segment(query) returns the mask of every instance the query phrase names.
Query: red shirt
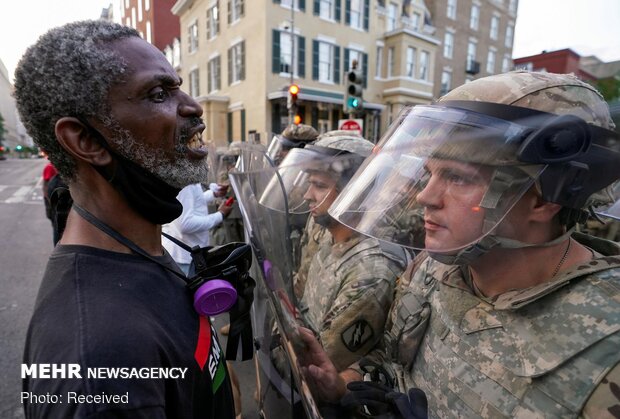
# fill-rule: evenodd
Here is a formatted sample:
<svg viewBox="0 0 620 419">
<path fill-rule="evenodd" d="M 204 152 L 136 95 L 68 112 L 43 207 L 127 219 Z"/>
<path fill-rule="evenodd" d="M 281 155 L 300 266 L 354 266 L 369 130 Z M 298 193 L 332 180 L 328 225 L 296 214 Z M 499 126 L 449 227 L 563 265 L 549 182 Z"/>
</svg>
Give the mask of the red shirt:
<svg viewBox="0 0 620 419">
<path fill-rule="evenodd" d="M 57 170 L 53 165 L 51 162 L 48 162 L 44 168 L 43 171 L 43 180 L 47 182 L 57 174 Z"/>
</svg>

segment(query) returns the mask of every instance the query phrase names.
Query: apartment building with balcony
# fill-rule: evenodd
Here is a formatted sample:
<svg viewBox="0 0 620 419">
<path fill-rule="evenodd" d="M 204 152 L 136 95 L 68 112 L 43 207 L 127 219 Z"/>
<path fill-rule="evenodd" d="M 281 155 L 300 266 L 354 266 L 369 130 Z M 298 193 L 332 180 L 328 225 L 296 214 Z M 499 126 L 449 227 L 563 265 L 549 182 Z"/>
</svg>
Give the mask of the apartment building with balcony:
<svg viewBox="0 0 620 419">
<path fill-rule="evenodd" d="M 186 90 L 202 104 L 207 125 L 206 136 L 218 145 L 237 140 L 268 142 L 272 134 L 280 132 L 288 123 L 287 90 L 292 82 L 300 87 L 298 112 L 304 123 L 312 125 L 322 132 L 336 128 L 339 119 L 345 118 L 343 104 L 346 75 L 355 60 L 364 74 L 364 109 L 355 117 L 364 119 L 364 135 L 375 142 L 404 105 L 431 102 L 433 95 L 433 80 L 435 57 L 440 40 L 433 36 L 435 29 L 429 24 L 427 8 L 422 0 L 405 0 L 387 3 L 360 0 L 177 0 L 171 11 L 180 18 L 181 48 L 178 70 L 187 84 Z"/>
<path fill-rule="evenodd" d="M 432 23 L 437 29 L 435 36 L 442 41 L 441 49 L 437 54 L 434 76 L 434 97 L 439 97 L 456 87 L 468 81 L 513 69 L 512 52 L 518 4 L 518 0 L 426 0 L 432 19 Z"/>
</svg>

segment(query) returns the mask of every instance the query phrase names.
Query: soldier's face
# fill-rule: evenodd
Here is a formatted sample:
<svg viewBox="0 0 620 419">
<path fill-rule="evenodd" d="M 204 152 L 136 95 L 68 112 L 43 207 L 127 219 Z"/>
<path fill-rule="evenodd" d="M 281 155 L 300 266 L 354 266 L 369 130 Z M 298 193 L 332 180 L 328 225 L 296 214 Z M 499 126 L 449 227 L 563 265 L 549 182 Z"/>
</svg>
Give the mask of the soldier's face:
<svg viewBox="0 0 620 419">
<path fill-rule="evenodd" d="M 447 160 L 431 159 L 425 163 L 428 178 L 422 189 L 417 195 L 416 199 L 424 210 L 425 248 L 435 250 L 452 249 L 463 247 L 470 244 L 481 236 L 485 210 L 479 207 L 481 201 L 488 187 L 492 172 L 489 168 Z"/>
<path fill-rule="evenodd" d="M 304 198 L 309 204 L 311 215 L 314 217 L 327 214 L 327 211 L 338 195 L 336 188 L 337 180 L 334 175 L 324 172 L 311 172 L 308 179 L 309 186 L 304 196 Z"/>
</svg>

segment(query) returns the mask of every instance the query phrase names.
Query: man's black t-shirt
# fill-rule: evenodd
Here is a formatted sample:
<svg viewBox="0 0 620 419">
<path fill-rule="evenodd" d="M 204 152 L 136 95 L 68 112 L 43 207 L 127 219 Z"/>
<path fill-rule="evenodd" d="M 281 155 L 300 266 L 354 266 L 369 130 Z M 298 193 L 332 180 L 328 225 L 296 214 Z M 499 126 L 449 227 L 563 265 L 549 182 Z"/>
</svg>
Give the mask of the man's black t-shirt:
<svg viewBox="0 0 620 419">
<path fill-rule="evenodd" d="M 32 375 L 32 364 L 57 364 L 57 378 L 35 378 L 29 375 L 24 379 L 22 396 L 27 418 L 195 418 L 234 418 L 233 399 L 222 348 L 208 319 L 200 316 L 193 309 L 190 296 L 183 281 L 160 266 L 140 256 L 113 252 L 84 246 L 62 245 L 56 247 L 49 261 L 39 292 L 28 332 L 24 360 Z M 79 364 L 81 378 L 60 378 L 63 366 L 66 374 L 71 367 L 66 364 Z M 177 269 L 170 256 L 158 257 L 161 262 Z M 167 374 L 178 378 L 154 378 L 153 374 Z M 116 378 L 108 378 L 115 374 L 123 374 Z M 184 377 L 179 376 L 186 367 Z"/>
</svg>

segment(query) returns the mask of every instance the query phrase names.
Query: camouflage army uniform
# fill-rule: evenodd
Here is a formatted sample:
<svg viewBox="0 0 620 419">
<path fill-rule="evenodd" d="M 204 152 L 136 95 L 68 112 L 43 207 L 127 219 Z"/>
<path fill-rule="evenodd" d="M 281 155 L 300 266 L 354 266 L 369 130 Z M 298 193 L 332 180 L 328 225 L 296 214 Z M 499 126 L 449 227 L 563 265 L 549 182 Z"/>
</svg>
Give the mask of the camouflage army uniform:
<svg viewBox="0 0 620 419">
<path fill-rule="evenodd" d="M 620 245 L 577 233 L 572 237 L 593 250 L 594 259 L 561 274 L 556 280 L 523 290 L 510 291 L 492 299 L 476 296 L 466 271 L 458 266 L 445 265 L 421 255 L 405 274 L 395 298 L 398 303 L 391 309 L 382 348 L 372 352 L 368 357 L 386 366 L 395 379 L 401 392 L 416 386 L 425 391 L 429 402 L 429 417 L 537 418 L 542 417 L 619 417 L 620 407 Z"/>
<path fill-rule="evenodd" d="M 326 352 L 337 368 L 341 370 L 357 360 L 375 346 L 382 336 L 387 315 L 392 299 L 395 280 L 404 268 L 404 264 L 396 258 L 392 259 L 383 252 L 376 239 L 355 235 L 347 241 L 327 246 L 322 246 L 312 261 L 301 305 L 302 316 L 309 327 L 317 333 Z"/>
<path fill-rule="evenodd" d="M 332 236 L 330 232 L 324 227 L 316 223 L 313 217 L 309 217 L 308 221 L 300 242 L 300 251 L 301 255 L 297 271 L 294 276 L 294 291 L 298 300 L 301 300 L 307 279 L 309 269 L 314 255 L 318 253 L 320 247 L 324 245 L 331 247 Z"/>
</svg>

